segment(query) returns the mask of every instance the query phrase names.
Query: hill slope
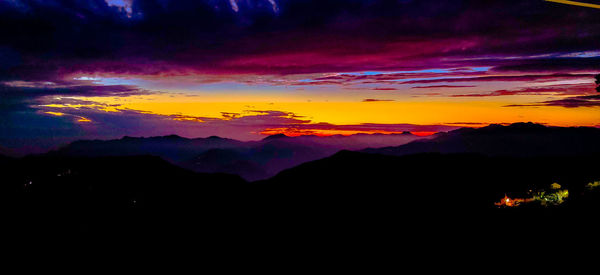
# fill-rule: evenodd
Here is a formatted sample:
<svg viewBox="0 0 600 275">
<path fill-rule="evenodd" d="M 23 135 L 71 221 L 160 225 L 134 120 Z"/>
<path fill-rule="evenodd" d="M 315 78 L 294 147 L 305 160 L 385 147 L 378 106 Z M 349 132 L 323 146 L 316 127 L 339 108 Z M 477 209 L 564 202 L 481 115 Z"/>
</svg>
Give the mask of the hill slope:
<svg viewBox="0 0 600 275">
<path fill-rule="evenodd" d="M 600 129 L 596 128 L 580 127 L 567 128 L 559 127 L 548 127 L 541 125 L 529 123 L 517 123 L 508 126 L 492 125 L 478 129 L 464 128 L 446 133 L 442 133 L 431 139 L 416 141 L 400 146 L 362 150 L 365 152 L 399 156 L 420 153 L 434 152 L 441 153 L 475 153 L 493 156 L 573 156 L 600 153 Z"/>
<path fill-rule="evenodd" d="M 517 218 L 544 223 L 548 215 L 567 220 L 591 221 L 595 211 L 600 210 L 600 193 L 586 193 L 584 186 L 590 182 L 600 180 L 600 171 L 594 161 L 600 154 L 592 156 L 520 157 L 494 157 L 472 154 L 448 154 L 426 153 L 399 157 L 355 152 L 343 151 L 331 157 L 303 164 L 297 167 L 283 171 L 276 176 L 261 183 L 279 190 L 290 205 L 300 205 L 300 209 L 319 209 L 323 211 L 334 211 L 336 216 L 347 215 L 369 219 L 386 219 L 392 216 L 414 221 L 433 220 L 442 224 L 450 219 L 471 221 L 484 219 L 490 222 L 501 221 L 504 214 L 515 222 Z M 518 209 L 499 209 L 493 204 L 506 195 L 520 197 L 530 196 L 530 190 L 547 190 L 552 183 L 557 183 L 569 190 L 569 202 L 556 208 L 537 208 L 540 204 Z"/>
</svg>

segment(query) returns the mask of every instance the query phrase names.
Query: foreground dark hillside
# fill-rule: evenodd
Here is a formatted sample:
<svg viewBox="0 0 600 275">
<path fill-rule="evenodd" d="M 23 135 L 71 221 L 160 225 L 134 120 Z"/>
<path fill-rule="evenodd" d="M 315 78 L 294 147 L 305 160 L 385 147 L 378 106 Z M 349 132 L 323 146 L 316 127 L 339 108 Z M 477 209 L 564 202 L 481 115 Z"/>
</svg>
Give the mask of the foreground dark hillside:
<svg viewBox="0 0 600 275">
<path fill-rule="evenodd" d="M 386 215 L 401 215 L 405 217 L 425 218 L 442 217 L 447 214 L 453 217 L 470 219 L 477 218 L 481 215 L 492 217 L 509 213 L 519 216 L 531 212 L 532 218 L 556 214 L 555 211 L 570 211 L 594 192 L 584 194 L 585 186 L 590 182 L 600 180 L 600 170 L 596 168 L 598 156 L 550 157 L 491 157 L 474 154 L 440 154 L 432 153 L 411 155 L 399 157 L 343 151 L 331 157 L 305 164 L 285 171 L 273 178 L 262 183 L 289 193 L 289 196 L 311 198 L 326 205 L 340 206 L 345 209 L 352 207 L 358 210 L 370 209 L 367 216 Z M 526 191 L 547 188 L 553 183 L 558 183 L 571 192 L 570 203 L 548 208 L 538 207 L 534 204 L 520 208 L 514 212 L 510 209 L 499 209 L 493 204 L 506 194 L 513 196 L 525 195 Z M 579 209 L 573 213 L 579 214 L 588 213 L 586 209 Z M 594 205 L 594 210 L 587 214 L 593 215 L 597 209 Z"/>
<path fill-rule="evenodd" d="M 369 239 L 390 240 L 402 235 L 438 237 L 443 238 L 449 234 L 489 234 L 502 229 L 496 225 L 520 225 L 512 233 L 531 228 L 535 230 L 581 229 L 595 222 L 600 206 L 599 190 L 585 190 L 586 183 L 600 180 L 600 170 L 596 168 L 598 156 L 529 158 L 495 157 L 467 154 L 422 154 L 399 157 L 343 151 L 329 158 L 307 163 L 285 171 L 266 181 L 248 183 L 236 176 L 221 174 L 198 174 L 172 165 L 156 157 L 115 157 L 93 158 L 36 157 L 2 160 L 2 207 L 8 215 L 5 228 L 17 235 L 48 237 L 65 235 L 89 238 L 118 237 L 149 237 L 157 239 L 179 236 L 202 236 L 209 243 L 248 241 L 279 242 L 283 240 L 297 242 L 334 240 L 343 242 L 351 237 L 355 243 Z M 553 183 L 559 183 L 572 194 L 564 204 L 548 207 L 533 204 L 511 209 L 500 209 L 493 204 L 505 195 L 518 196 L 532 189 L 545 188 Z"/>
<path fill-rule="evenodd" d="M 17 232 L 36 235 L 71 234 L 95 232 L 133 233 L 146 221 L 177 215 L 182 211 L 203 209 L 205 212 L 197 212 L 194 218 L 201 218 L 203 214 L 218 213 L 232 207 L 223 197 L 231 198 L 246 195 L 237 193 L 245 192 L 246 182 L 237 176 L 222 174 L 199 174 L 172 165 L 157 157 L 139 156 L 130 157 L 73 158 L 53 157 L 32 157 L 5 161 L 0 170 L 2 176 L 1 193 L 2 207 L 12 220 L 8 229 L 13 229 Z M 162 224 L 163 229 L 168 229 L 169 224 Z"/>
</svg>

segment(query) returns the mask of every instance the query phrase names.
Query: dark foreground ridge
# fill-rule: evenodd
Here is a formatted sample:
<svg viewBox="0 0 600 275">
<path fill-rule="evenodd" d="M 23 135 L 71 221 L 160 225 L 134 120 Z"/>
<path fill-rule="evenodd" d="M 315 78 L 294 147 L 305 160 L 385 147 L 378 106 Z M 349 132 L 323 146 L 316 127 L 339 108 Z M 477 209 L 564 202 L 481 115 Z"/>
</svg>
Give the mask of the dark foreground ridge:
<svg viewBox="0 0 600 275">
<path fill-rule="evenodd" d="M 156 157 L 108 157 L 92 158 L 32 157 L 21 159 L 2 159 L 2 202 L 5 213 L 10 213 L 5 224 L 13 236 L 78 236 L 82 238 L 170 238 L 174 236 L 211 236 L 205 241 L 220 244 L 245 240 L 310 242 L 331 241 L 347 242 L 349 238 L 354 243 L 370 240 L 387 241 L 403 236 L 454 239 L 457 235 L 490 234 L 511 227 L 510 232 L 523 234 L 532 228 L 538 232 L 586 228 L 595 222 L 600 206 L 600 193 L 584 189 L 588 182 L 600 180 L 600 171 L 597 167 L 598 156 L 516 157 L 492 157 L 469 154 L 421 154 L 399 157 L 343 151 L 328 158 L 307 163 L 285 171 L 270 180 L 249 183 L 236 176 L 221 174 L 198 174 L 172 165 Z M 564 204 L 548 207 L 534 204 L 517 208 L 498 208 L 493 204 L 503 196 L 547 186 L 558 182 L 572 194 Z"/>
<path fill-rule="evenodd" d="M 266 180 L 250 182 L 236 175 L 194 172 L 156 156 L 129 156 L 148 149 L 163 150 L 163 154 L 175 154 L 198 144 L 235 147 L 209 149 L 193 159 L 204 166 L 223 167 L 242 156 L 262 157 L 288 165 L 292 156 L 309 156 L 319 149 L 313 138 L 271 138 L 244 149 L 237 142 L 216 137 L 194 140 L 173 136 L 146 139 L 126 138 L 117 141 L 76 143 L 65 151 L 17 159 L 0 157 L 1 196 L 5 232 L 13 240 L 49 239 L 104 240 L 162 240 L 200 238 L 205 246 L 225 248 L 231 245 L 246 244 L 251 247 L 275 244 L 287 246 L 332 244 L 339 248 L 351 246 L 355 248 L 374 243 L 402 246 L 412 244 L 422 248 L 425 243 L 453 241 L 487 241 L 514 244 L 556 238 L 556 234 L 568 237 L 587 237 L 590 228 L 595 228 L 600 207 L 600 170 L 597 165 L 600 154 L 594 141 L 599 129 L 587 128 L 553 128 L 530 124 L 517 124 L 509 126 L 494 125 L 480 129 L 463 129 L 439 135 L 432 140 L 415 142 L 391 149 L 413 148 L 398 155 L 389 154 L 390 147 L 383 150 L 385 154 L 344 151 L 285 170 Z M 496 206 L 504 197 L 510 198 L 537 199 L 516 207 Z M 102 148 L 123 148 L 123 156 L 104 156 Z M 567 197 L 556 198 L 549 187 L 556 185 Z M 345 144 L 349 139 L 333 137 L 326 144 Z M 527 238 L 517 243 L 514 238 Z M 91 153 L 84 148 L 95 148 Z"/>
</svg>

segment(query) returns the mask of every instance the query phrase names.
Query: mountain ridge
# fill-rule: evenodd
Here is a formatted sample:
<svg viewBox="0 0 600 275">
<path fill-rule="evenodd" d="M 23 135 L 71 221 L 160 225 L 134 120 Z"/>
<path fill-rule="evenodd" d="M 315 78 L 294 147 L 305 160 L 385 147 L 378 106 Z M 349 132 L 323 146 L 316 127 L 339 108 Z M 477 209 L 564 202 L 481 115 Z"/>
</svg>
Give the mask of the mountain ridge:
<svg viewBox="0 0 600 275">
<path fill-rule="evenodd" d="M 403 145 L 378 148 L 369 148 L 360 151 L 362 152 L 399 156 L 419 153 L 475 153 L 493 156 L 539 156 L 562 155 L 584 155 L 600 152 L 600 129 L 592 127 L 564 127 L 548 126 L 532 123 L 516 123 L 508 125 L 493 124 L 480 128 L 462 128 L 445 133 L 440 133 L 428 140 L 418 140 Z"/>
<path fill-rule="evenodd" d="M 196 172 L 207 173 L 231 173 L 239 175 L 250 181 L 267 179 L 286 169 L 294 167 L 302 163 L 328 157 L 342 150 L 347 150 L 398 156 L 422 153 L 473 153 L 494 156 L 524 156 L 577 155 L 599 152 L 600 129 L 588 127 L 554 127 L 531 123 L 515 123 L 509 125 L 491 124 L 481 128 L 462 128 L 448 132 L 441 132 L 425 138 L 408 133 L 394 134 L 359 134 L 347 136 L 339 135 L 322 137 L 311 135 L 292 137 L 281 134 L 269 136 L 259 141 L 241 141 L 213 136 L 202 138 L 187 138 L 176 135 L 149 137 L 124 137 L 112 140 L 83 140 L 74 142 L 58 150 L 47 153 L 56 156 L 86 156 L 90 157 L 151 155 L 158 156 L 174 164 Z"/>
<path fill-rule="evenodd" d="M 159 156 L 176 165 L 198 172 L 207 173 L 224 172 L 237 174 L 248 180 L 258 180 L 270 177 L 284 169 L 290 168 L 304 162 L 322 158 L 344 149 L 363 149 L 371 146 L 403 144 L 410 141 L 423 138 L 405 133 L 394 135 L 356 135 L 346 136 L 338 135 L 329 137 L 309 136 L 288 137 L 282 134 L 267 137 L 258 141 L 242 141 L 214 136 L 203 138 L 186 138 L 175 135 L 148 137 L 133 137 L 125 136 L 120 139 L 106 140 L 83 140 L 75 142 L 47 154 L 59 156 L 119 156 L 152 155 Z"/>
</svg>

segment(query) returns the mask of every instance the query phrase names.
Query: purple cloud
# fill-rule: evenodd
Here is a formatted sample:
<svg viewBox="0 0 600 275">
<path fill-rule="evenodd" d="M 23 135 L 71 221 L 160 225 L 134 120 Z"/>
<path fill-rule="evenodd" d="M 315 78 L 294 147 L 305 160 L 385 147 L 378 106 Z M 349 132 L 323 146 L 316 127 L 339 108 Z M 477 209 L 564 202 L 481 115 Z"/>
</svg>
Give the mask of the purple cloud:
<svg viewBox="0 0 600 275">
<path fill-rule="evenodd" d="M 478 86 L 470 85 L 431 85 L 427 86 L 415 86 L 410 88 L 415 89 L 430 89 L 434 88 L 438 89 L 447 88 L 467 88 L 476 87 Z"/>
<path fill-rule="evenodd" d="M 542 1 L 526 1 L 515 3 L 499 0 L 486 1 L 486 6 L 477 1 L 426 0 L 422 1 L 301 0 L 207 1 L 166 1 L 1 1 L 0 6 L 0 26 L 4 31 L 0 41 L 0 54 L 7 62 L 0 67 L 0 76 L 5 80 L 58 79 L 65 74 L 74 73 L 154 74 L 173 73 L 227 74 L 238 73 L 265 74 L 286 74 L 441 68 L 485 64 L 501 70 L 540 71 L 598 69 L 597 57 L 587 54 L 573 56 L 574 52 L 589 53 L 600 48 L 600 21 L 595 10 L 573 7 L 561 7 Z M 576 12 L 578 16 L 563 16 L 569 12 Z"/>
<path fill-rule="evenodd" d="M 452 97 L 488 97 L 501 96 L 524 95 L 542 95 L 546 94 L 557 95 L 583 95 L 588 94 L 593 91 L 594 88 L 592 84 L 565 84 L 561 85 L 554 85 L 535 87 L 529 87 L 512 90 L 498 90 L 487 93 L 483 93 L 463 94 L 452 95 Z"/>
<path fill-rule="evenodd" d="M 579 96 L 564 98 L 566 99 L 551 100 L 538 103 L 528 104 L 517 104 L 507 105 L 503 107 L 528 107 L 551 106 L 555 106 L 568 108 L 591 107 L 600 107 L 600 95 L 591 95 L 589 96 Z"/>
</svg>

